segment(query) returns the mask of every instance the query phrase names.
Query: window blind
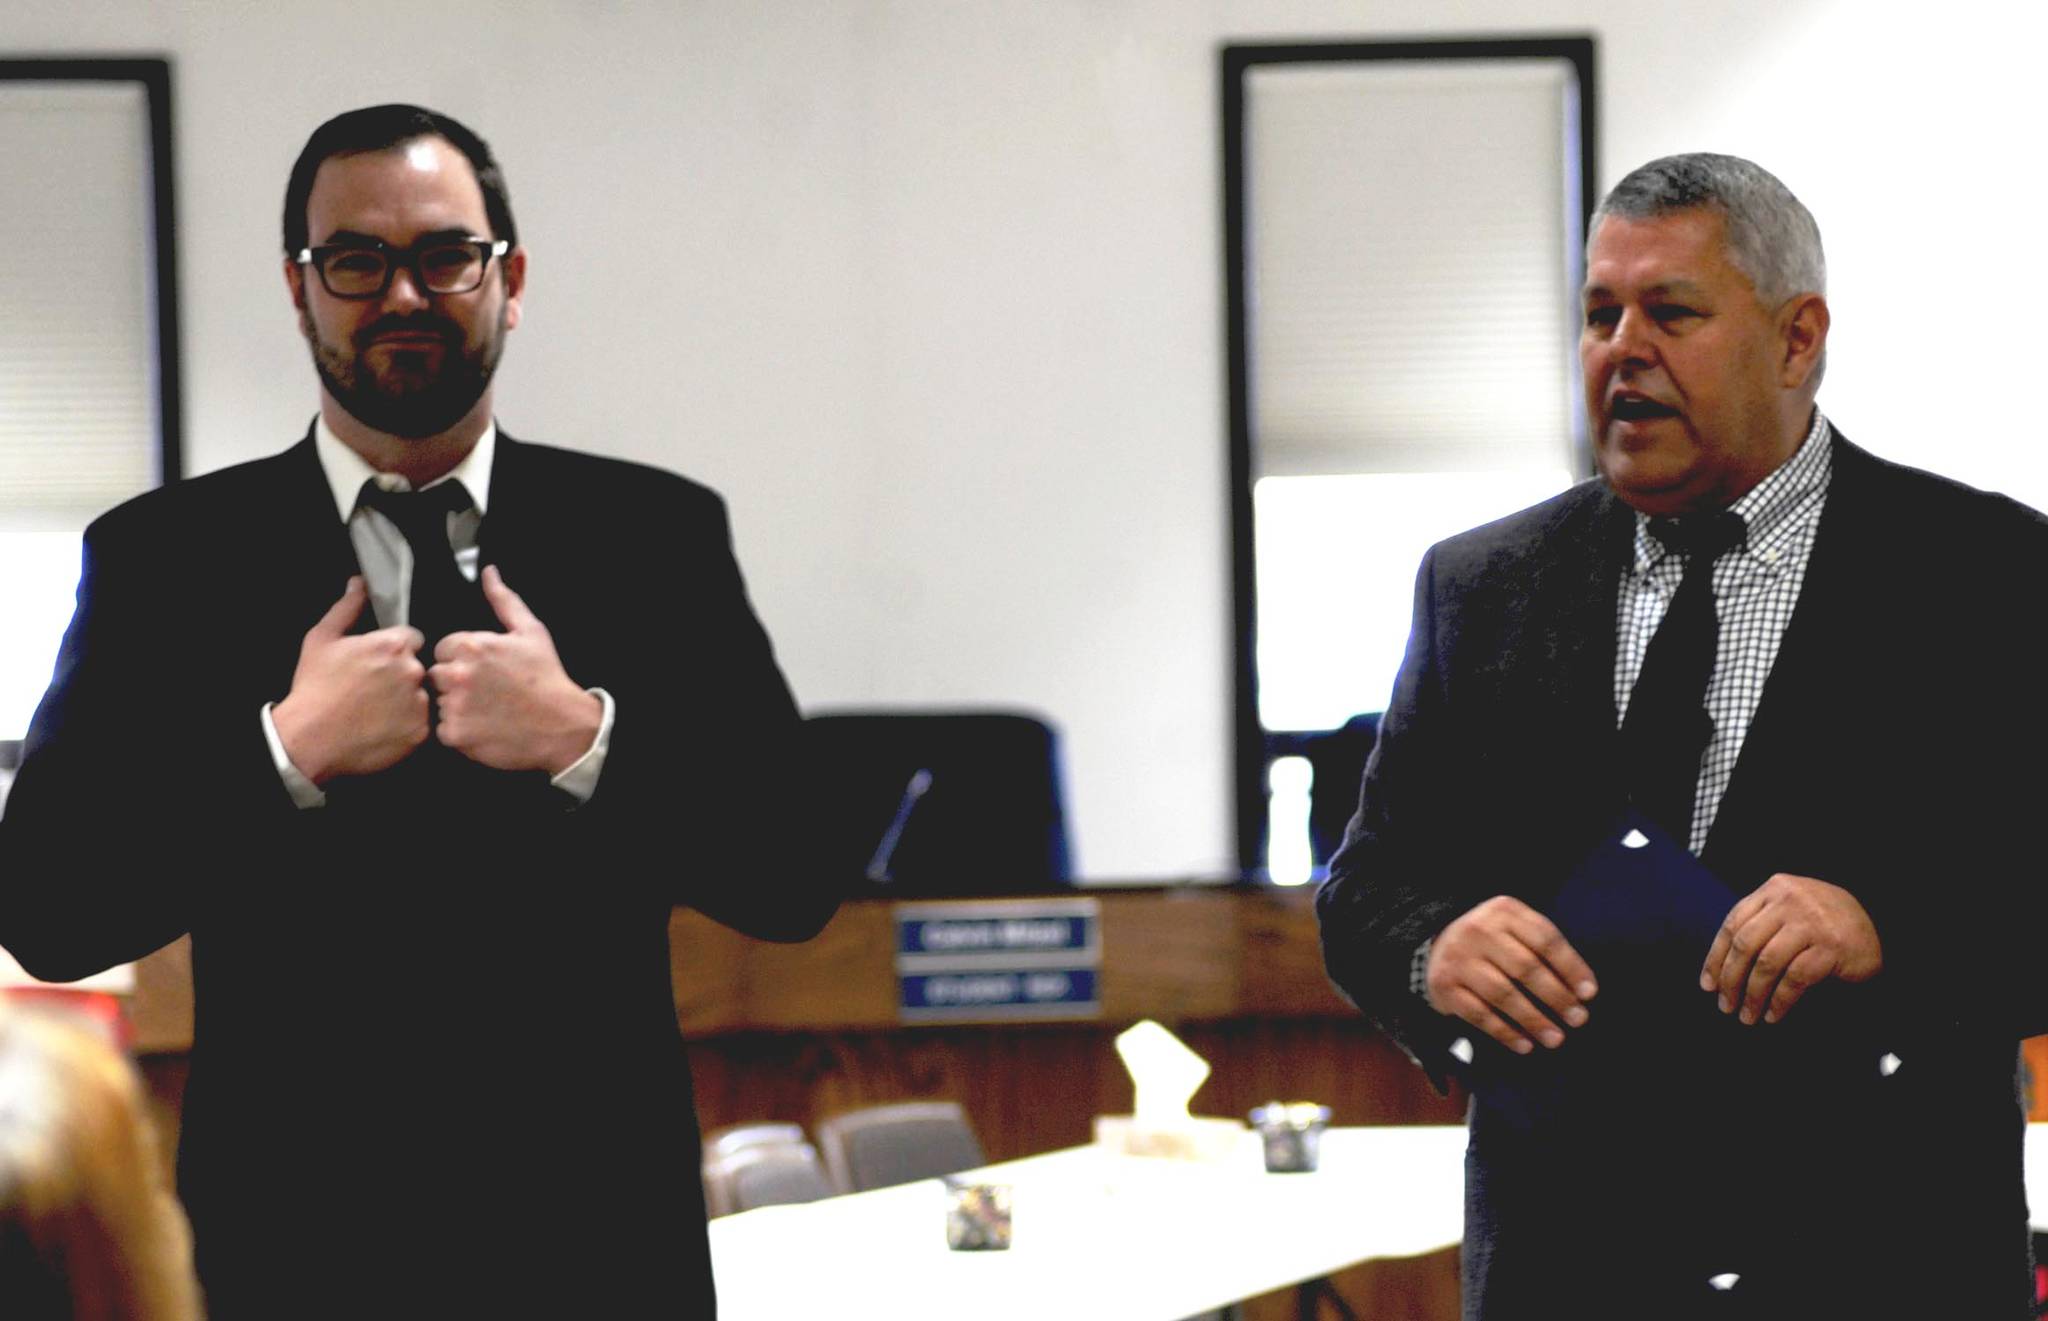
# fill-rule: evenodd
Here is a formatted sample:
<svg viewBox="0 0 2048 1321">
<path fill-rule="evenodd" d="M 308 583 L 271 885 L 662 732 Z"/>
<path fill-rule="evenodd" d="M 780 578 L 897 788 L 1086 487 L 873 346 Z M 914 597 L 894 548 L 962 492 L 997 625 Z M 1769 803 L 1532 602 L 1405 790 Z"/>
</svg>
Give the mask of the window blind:
<svg viewBox="0 0 2048 1321">
<path fill-rule="evenodd" d="M 7 621 L 0 649 L 0 739 L 19 739 L 46 684 L 73 601 L 82 530 L 96 514 L 158 483 L 164 450 L 159 401 L 152 125 L 148 90 L 135 78 L 0 78 L 0 329 L 0 620 Z"/>
<path fill-rule="evenodd" d="M 1580 205 L 1566 153 L 1577 140 L 1575 75 L 1566 61 L 1475 61 L 1276 65 L 1249 70 L 1246 95 L 1248 317 L 1255 472 L 1261 476 L 1570 468 L 1572 460 L 1576 290 L 1566 288 Z"/>
<path fill-rule="evenodd" d="M 95 513 L 156 484 L 160 476 L 150 127 L 146 93 L 138 84 L 0 82 L 0 181 L 10 201 L 0 209 L 0 517 Z"/>
</svg>

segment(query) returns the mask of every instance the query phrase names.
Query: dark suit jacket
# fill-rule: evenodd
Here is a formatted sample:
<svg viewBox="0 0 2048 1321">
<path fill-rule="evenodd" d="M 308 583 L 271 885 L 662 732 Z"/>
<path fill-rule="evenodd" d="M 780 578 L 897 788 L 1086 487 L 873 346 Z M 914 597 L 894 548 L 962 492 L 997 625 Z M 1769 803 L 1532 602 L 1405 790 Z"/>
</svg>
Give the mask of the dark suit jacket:
<svg viewBox="0 0 2048 1321">
<path fill-rule="evenodd" d="M 1517 1141 L 1477 1105 L 1468 1167 L 1467 1304 L 1469 1315 L 1607 1314 L 1584 1281 L 1618 1279 L 1674 1244 L 1711 1238 L 1717 1250 L 1838 1305 L 1892 1270 L 1883 1316 L 1923 1288 L 1952 1316 L 2025 1315 L 2027 1240 L 2014 1083 L 2017 1038 L 2048 1029 L 2048 1009 L 2029 947 L 2043 928 L 2037 817 L 2043 797 L 2042 584 L 2048 581 L 2048 521 L 2016 503 L 1879 460 L 1838 439 L 1833 479 L 1804 587 L 1702 858 L 1739 896 L 1784 870 L 1849 888 L 1874 917 L 1886 970 L 1867 986 L 1817 988 L 1780 1027 L 1810 1026 L 1839 1011 L 1876 1025 L 1903 1067 L 1838 1094 L 1812 1095 L 1765 1065 L 1748 1100 L 1689 1105 L 1699 1080 L 1674 1063 L 1643 1071 L 1610 1109 L 1571 1131 Z M 1625 803 L 1612 694 L 1617 586 L 1631 546 L 1633 513 L 1597 481 L 1438 545 L 1421 565 L 1409 650 L 1362 785 L 1360 806 L 1318 898 L 1327 963 L 1335 982 L 1442 1083 L 1448 1043 L 1469 1031 L 1408 991 L 1414 949 L 1485 897 L 1507 892 L 1541 909 Z M 1689 1302 L 1658 1297 L 1659 1315 L 1681 1315 Z"/>
<path fill-rule="evenodd" d="M 326 808 L 299 811 L 283 789 L 260 730 L 258 707 L 288 692 L 301 639 L 357 568 L 309 439 L 280 455 L 175 484 L 120 506 L 88 529 L 78 607 L 0 827 L 0 940 L 37 976 L 72 979 L 193 934 L 197 1021 L 179 1170 L 215 1315 L 711 1315 L 712 1295 L 689 1076 L 671 999 L 667 917 L 683 903 L 757 936 L 803 940 L 828 920 L 838 891 L 796 854 L 772 804 L 801 801 L 794 704 L 743 592 L 720 499 L 705 488 L 655 469 L 500 438 L 480 548 L 550 630 L 569 676 L 613 693 L 618 720 L 597 793 L 580 808 L 540 776 L 482 771 L 432 743 L 384 775 L 335 782 Z"/>
</svg>

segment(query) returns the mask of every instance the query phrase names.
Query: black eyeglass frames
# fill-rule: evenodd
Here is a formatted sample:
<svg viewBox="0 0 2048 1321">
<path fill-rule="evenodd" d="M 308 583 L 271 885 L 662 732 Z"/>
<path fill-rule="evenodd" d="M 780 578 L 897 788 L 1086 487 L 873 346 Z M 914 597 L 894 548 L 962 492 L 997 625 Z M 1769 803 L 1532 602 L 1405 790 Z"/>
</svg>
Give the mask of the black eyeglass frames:
<svg viewBox="0 0 2048 1321">
<path fill-rule="evenodd" d="M 409 269 L 418 287 L 432 294 L 458 294 L 472 291 L 481 286 L 490 261 L 508 252 L 510 241 L 471 237 L 460 239 L 436 238 L 401 249 L 379 242 L 316 245 L 301 249 L 294 261 L 315 270 L 322 284 L 333 297 L 349 300 L 365 300 L 385 295 L 397 269 Z"/>
</svg>

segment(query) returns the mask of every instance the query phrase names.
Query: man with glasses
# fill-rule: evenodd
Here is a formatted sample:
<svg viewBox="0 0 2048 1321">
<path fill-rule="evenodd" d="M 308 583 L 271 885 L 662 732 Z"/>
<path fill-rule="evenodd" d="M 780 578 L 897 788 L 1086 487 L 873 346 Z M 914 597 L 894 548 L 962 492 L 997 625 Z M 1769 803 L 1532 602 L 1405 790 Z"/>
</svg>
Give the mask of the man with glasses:
<svg viewBox="0 0 2048 1321">
<path fill-rule="evenodd" d="M 734 566 L 722 503 L 708 490 L 658 470 L 512 440 L 493 420 L 493 375 L 521 312 L 527 269 L 501 172 L 483 141 L 455 120 L 414 106 L 379 106 L 342 115 L 316 130 L 293 169 L 284 205 L 284 276 L 322 388 L 311 434 L 282 454 L 168 487 L 114 510 L 88 530 L 80 603 L 0 830 L 0 940 L 39 976 L 72 979 L 192 933 L 197 1021 L 179 1164 L 212 1315 L 711 1315 L 714 1309 L 690 1087 L 671 997 L 667 920 L 680 902 L 766 939 L 806 939 L 831 916 L 837 893 L 767 815 L 792 790 L 797 713 Z"/>
</svg>

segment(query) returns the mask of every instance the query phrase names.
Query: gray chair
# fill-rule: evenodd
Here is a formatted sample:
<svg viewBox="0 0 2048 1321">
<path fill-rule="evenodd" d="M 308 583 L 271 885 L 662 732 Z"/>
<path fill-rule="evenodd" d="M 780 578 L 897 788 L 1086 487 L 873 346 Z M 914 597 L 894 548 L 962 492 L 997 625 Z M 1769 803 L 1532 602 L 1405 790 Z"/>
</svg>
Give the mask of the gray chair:
<svg viewBox="0 0 2048 1321">
<path fill-rule="evenodd" d="M 828 1173 L 839 1191 L 854 1192 L 907 1183 L 976 1168 L 988 1163 L 961 1106 L 948 1100 L 884 1105 L 839 1114 L 818 1124 L 818 1135 Z"/>
<path fill-rule="evenodd" d="M 763 1121 L 730 1125 L 706 1134 L 703 1139 L 703 1162 L 707 1168 L 722 1158 L 747 1147 L 777 1145 L 807 1145 L 807 1138 L 801 1126 L 795 1123 Z"/>
<path fill-rule="evenodd" d="M 807 1141 L 794 1144 L 771 1144 L 740 1147 L 706 1168 L 706 1192 L 716 1188 L 717 1204 L 710 1209 L 713 1216 L 732 1214 L 766 1206 L 813 1202 L 835 1194 L 816 1151 Z"/>
<path fill-rule="evenodd" d="M 731 1185 L 726 1173 L 730 1161 L 741 1152 L 754 1149 L 804 1147 L 810 1146 L 803 1129 L 799 1124 L 780 1122 L 751 1122 L 727 1126 L 705 1135 L 702 1142 L 701 1172 L 708 1214 L 713 1218 L 736 1210 Z"/>
</svg>

